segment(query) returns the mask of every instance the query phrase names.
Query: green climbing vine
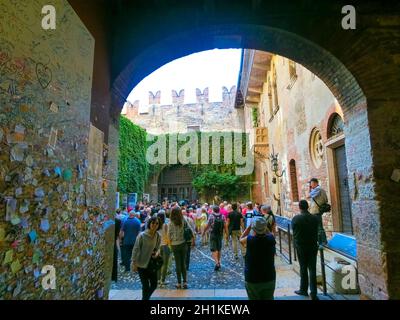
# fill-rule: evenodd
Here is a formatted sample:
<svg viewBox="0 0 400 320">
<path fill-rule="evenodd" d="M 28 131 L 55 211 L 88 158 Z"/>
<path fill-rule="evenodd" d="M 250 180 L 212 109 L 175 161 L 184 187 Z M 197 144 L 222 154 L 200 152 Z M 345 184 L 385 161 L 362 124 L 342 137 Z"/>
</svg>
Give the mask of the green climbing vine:
<svg viewBox="0 0 400 320">
<path fill-rule="evenodd" d="M 118 164 L 119 168 L 118 173 L 118 190 L 123 193 L 137 192 L 139 196 L 143 193 L 145 185 L 149 175 L 149 165 L 146 159 L 146 151 L 147 147 L 146 138 L 146 131 L 139 127 L 123 116 L 120 117 L 119 141 L 119 159 Z"/>
<path fill-rule="evenodd" d="M 153 143 L 159 139 L 165 139 L 166 145 L 167 164 L 173 159 L 169 159 L 169 149 L 172 139 L 176 139 L 176 135 L 171 134 L 159 135 L 152 141 L 147 141 L 146 136 L 146 131 L 133 123 L 122 115 L 120 121 L 119 159 L 118 190 L 122 193 L 136 192 L 140 196 L 144 192 L 146 184 L 150 176 L 156 175 L 163 170 L 166 166 L 162 164 L 150 165 L 146 159 L 146 151 Z M 220 140 L 219 156 L 221 161 L 217 164 L 212 164 L 212 155 L 213 143 L 210 136 L 208 153 L 209 159 L 208 164 L 187 164 L 193 176 L 193 185 L 199 194 L 208 201 L 215 196 L 228 200 L 235 200 L 235 199 L 248 196 L 249 192 L 249 188 L 252 180 L 252 175 L 240 176 L 235 173 L 238 165 L 234 163 L 228 164 L 223 163 L 225 152 L 224 138 L 221 135 Z M 206 134 L 212 135 L 214 133 L 202 132 L 197 132 L 197 144 L 199 159 L 201 159 L 201 135 Z M 244 132 L 241 137 L 242 145 L 242 155 L 246 155 L 246 135 Z M 177 141 L 177 150 L 187 143 L 187 141 Z M 226 134 L 232 137 L 232 133 L 228 132 Z M 232 149 L 232 159 L 235 160 Z M 175 164 L 169 164 L 167 167 L 173 166 Z M 194 150 L 190 149 L 189 153 Z"/>
</svg>

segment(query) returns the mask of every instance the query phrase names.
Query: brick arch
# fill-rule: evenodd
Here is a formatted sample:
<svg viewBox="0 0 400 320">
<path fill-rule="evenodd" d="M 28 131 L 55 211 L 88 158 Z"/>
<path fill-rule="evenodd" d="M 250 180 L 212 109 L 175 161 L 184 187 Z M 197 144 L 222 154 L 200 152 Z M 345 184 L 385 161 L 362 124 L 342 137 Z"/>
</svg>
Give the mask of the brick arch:
<svg viewBox="0 0 400 320">
<path fill-rule="evenodd" d="M 319 77 L 328 86 L 339 102 L 342 107 L 351 107 L 366 100 L 363 91 L 353 75 L 338 59 L 326 50 L 314 43 L 296 34 L 279 29 L 258 25 L 222 25 L 205 27 L 201 29 L 187 31 L 171 35 L 165 39 L 161 40 L 132 57 L 113 82 L 114 108 L 120 109 L 129 93 L 141 80 L 154 71 L 171 61 L 198 52 L 217 48 L 221 49 L 238 48 L 256 49 L 266 51 L 286 57 L 304 66 Z M 191 41 L 193 38 L 202 39 L 195 44 Z M 182 42 L 192 44 L 188 46 L 181 46 Z"/>
<path fill-rule="evenodd" d="M 308 30 L 309 37 L 298 35 L 286 30 L 296 30 L 294 22 L 291 28 L 276 28 L 262 25 L 234 24 L 202 27 L 183 32 L 176 32 L 156 42 L 133 55 L 119 70 L 113 84 L 113 114 L 118 115 L 121 106 L 132 88 L 146 76 L 169 61 L 197 52 L 217 48 L 247 48 L 268 51 L 288 58 L 301 64 L 319 77 L 328 87 L 341 105 L 345 119 L 346 153 L 350 192 L 352 196 L 353 226 L 357 241 L 360 286 L 362 291 L 362 296 L 368 298 L 385 299 L 389 297 L 400 297 L 400 279 L 397 275 L 396 266 L 400 259 L 397 248 L 400 239 L 392 237 L 397 232 L 389 232 L 394 226 L 393 212 L 399 209 L 398 201 L 388 189 L 387 175 L 391 175 L 392 168 L 399 164 L 395 154 L 400 155 L 400 149 L 393 143 L 391 159 L 380 157 L 387 147 L 379 143 L 384 134 L 374 122 L 375 140 L 370 134 L 370 115 L 367 111 L 367 102 L 375 107 L 374 117 L 380 117 L 379 125 L 388 125 L 386 132 L 395 140 L 398 135 L 395 126 L 399 122 L 397 118 L 389 123 L 384 115 L 400 98 L 395 83 L 400 84 L 399 76 L 394 74 L 398 68 L 394 62 L 390 62 L 394 68 L 385 67 L 381 72 L 369 69 L 368 64 L 359 63 L 366 55 L 368 39 L 376 36 L 364 33 L 354 46 L 354 32 L 351 36 L 344 36 L 343 42 L 353 46 L 350 50 L 343 47 L 343 54 L 336 47 L 341 31 L 335 30 L 334 40 L 324 40 L 330 31 L 325 27 L 313 34 Z M 394 80 L 385 86 L 376 83 L 385 80 L 385 75 Z M 326 34 L 319 38 L 315 35 L 325 29 Z M 400 189 L 398 185 L 392 185 L 393 188 Z M 382 103 L 382 98 L 389 101 Z M 377 34 L 378 38 L 385 35 Z M 371 57 L 375 54 L 368 52 Z M 375 147 L 376 153 L 372 154 Z"/>
</svg>

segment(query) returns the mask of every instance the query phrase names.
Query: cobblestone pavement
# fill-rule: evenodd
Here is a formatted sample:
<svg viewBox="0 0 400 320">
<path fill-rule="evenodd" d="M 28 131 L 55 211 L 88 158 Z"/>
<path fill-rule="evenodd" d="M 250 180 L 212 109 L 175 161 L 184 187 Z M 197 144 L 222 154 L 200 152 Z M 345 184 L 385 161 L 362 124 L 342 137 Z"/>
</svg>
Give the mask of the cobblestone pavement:
<svg viewBox="0 0 400 320">
<path fill-rule="evenodd" d="M 214 262 L 211 257 L 211 253 L 208 246 L 201 246 L 200 242 L 198 237 L 195 248 L 192 248 L 190 264 L 190 269 L 188 272 L 188 283 L 189 289 L 211 289 L 215 290 L 226 289 L 244 289 L 244 276 L 243 272 L 244 264 L 243 258 L 239 255 L 238 261 L 234 258 L 231 246 L 224 246 L 222 252 L 222 267 L 220 271 L 214 271 Z M 278 255 L 275 260 L 277 272 L 277 282 L 276 289 L 281 291 L 288 291 L 287 294 L 292 296 L 299 283 L 299 278 L 290 265 L 280 257 Z M 137 273 L 125 273 L 124 268 L 120 266 L 118 276 L 118 282 L 113 282 L 111 290 L 140 290 L 141 286 L 139 278 Z M 170 267 L 171 272 L 166 279 L 167 285 L 158 289 L 175 289 L 176 280 L 175 269 L 175 264 L 172 257 Z"/>
</svg>

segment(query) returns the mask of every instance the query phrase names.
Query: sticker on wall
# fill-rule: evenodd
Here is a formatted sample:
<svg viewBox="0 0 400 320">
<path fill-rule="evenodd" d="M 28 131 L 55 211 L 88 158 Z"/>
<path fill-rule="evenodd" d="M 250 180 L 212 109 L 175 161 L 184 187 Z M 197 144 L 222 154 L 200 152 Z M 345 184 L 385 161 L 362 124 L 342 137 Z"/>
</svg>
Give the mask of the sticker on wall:
<svg viewBox="0 0 400 320">
<path fill-rule="evenodd" d="M 50 177 L 50 171 L 46 168 L 42 171 L 42 175 L 46 177 Z"/>
<path fill-rule="evenodd" d="M 28 219 L 30 218 L 23 217 L 22 219 L 21 217 L 21 227 L 25 229 L 29 227 L 29 223 Z"/>
<path fill-rule="evenodd" d="M 42 255 L 41 251 L 37 250 L 36 250 L 33 255 L 32 260 L 32 261 L 34 264 L 38 264 L 40 263 L 40 259 Z"/>
<path fill-rule="evenodd" d="M 17 260 L 12 262 L 11 265 L 11 270 L 13 274 L 14 274 L 21 270 L 22 266 L 19 261 L 18 258 Z"/>
<path fill-rule="evenodd" d="M 72 178 L 72 170 L 70 169 L 65 169 L 62 174 L 64 180 L 66 181 L 70 181 Z"/>
<path fill-rule="evenodd" d="M 54 113 L 58 113 L 59 109 L 59 106 L 53 102 L 51 102 L 50 105 L 50 111 L 52 111 Z"/>
<path fill-rule="evenodd" d="M 44 198 L 45 194 L 44 190 L 41 188 L 36 188 L 34 192 L 35 197 L 40 198 Z"/>
<path fill-rule="evenodd" d="M 7 221 L 11 221 L 12 217 L 13 216 L 15 215 L 17 203 L 17 200 L 13 198 L 8 198 L 6 204 L 6 216 L 5 220 Z"/>
<path fill-rule="evenodd" d="M 26 165 L 30 167 L 33 166 L 34 161 L 32 156 L 30 155 L 29 154 L 25 160 L 26 164 Z"/>
<path fill-rule="evenodd" d="M 35 243 L 35 242 L 37 238 L 37 234 L 35 230 L 33 230 L 29 232 L 29 237 L 30 243 Z"/>
<path fill-rule="evenodd" d="M 56 167 L 54 170 L 56 177 L 61 177 L 62 175 L 62 169 L 60 167 Z"/>
<path fill-rule="evenodd" d="M 48 144 L 50 147 L 55 148 L 57 143 L 57 136 L 58 130 L 53 128 L 54 127 L 51 127 L 50 132 Z"/>
<path fill-rule="evenodd" d="M 16 189 L 15 190 L 15 197 L 20 197 L 18 196 L 22 195 L 23 191 L 21 187 L 20 187 Z"/>
<path fill-rule="evenodd" d="M 35 268 L 33 272 L 34 277 L 35 279 L 39 278 L 41 274 L 38 268 Z"/>
<path fill-rule="evenodd" d="M 21 145 L 17 144 L 11 148 L 10 159 L 11 161 L 15 161 L 22 162 L 24 159 L 24 149 Z"/>
<path fill-rule="evenodd" d="M 4 265 L 5 265 L 12 262 L 13 260 L 13 250 L 11 249 L 7 251 L 4 257 L 3 264 Z"/>
<path fill-rule="evenodd" d="M 10 221 L 12 225 L 16 225 L 20 224 L 21 220 L 17 215 L 13 215 L 11 218 L 11 221 Z"/>
<path fill-rule="evenodd" d="M 41 219 L 40 229 L 45 232 L 48 232 L 50 228 L 50 225 L 48 220 L 46 219 Z"/>
<path fill-rule="evenodd" d="M 22 203 L 20 205 L 19 212 L 23 214 L 29 211 L 29 207 L 30 203 L 29 200 L 25 199 L 24 199 Z"/>
</svg>

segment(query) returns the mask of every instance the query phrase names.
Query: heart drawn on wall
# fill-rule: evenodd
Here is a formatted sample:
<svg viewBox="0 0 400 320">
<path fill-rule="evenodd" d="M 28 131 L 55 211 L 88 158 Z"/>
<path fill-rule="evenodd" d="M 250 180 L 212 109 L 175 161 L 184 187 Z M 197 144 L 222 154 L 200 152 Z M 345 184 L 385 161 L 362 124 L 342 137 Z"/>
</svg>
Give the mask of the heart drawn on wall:
<svg viewBox="0 0 400 320">
<path fill-rule="evenodd" d="M 37 63 L 36 66 L 36 73 L 38 81 L 42 88 L 45 89 L 48 87 L 52 80 L 52 72 L 50 68 L 41 63 Z"/>
</svg>

